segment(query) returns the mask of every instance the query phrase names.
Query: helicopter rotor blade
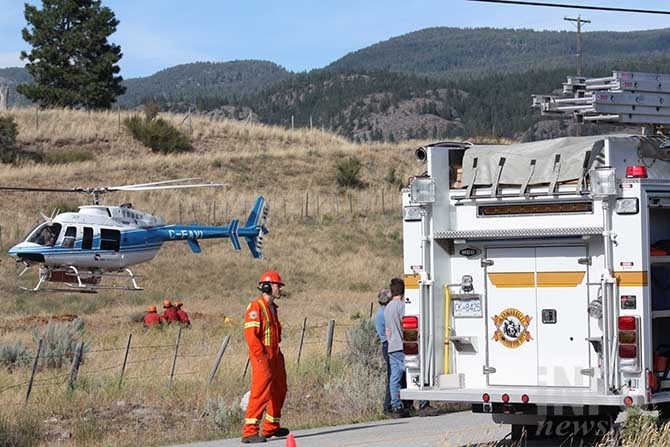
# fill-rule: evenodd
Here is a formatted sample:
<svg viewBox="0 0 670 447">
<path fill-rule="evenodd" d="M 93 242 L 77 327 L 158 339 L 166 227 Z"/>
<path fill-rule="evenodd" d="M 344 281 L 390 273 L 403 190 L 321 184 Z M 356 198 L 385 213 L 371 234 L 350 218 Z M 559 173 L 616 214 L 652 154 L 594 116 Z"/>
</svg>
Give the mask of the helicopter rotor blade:
<svg viewBox="0 0 670 447">
<path fill-rule="evenodd" d="M 138 187 L 121 187 L 114 190 L 117 191 L 146 191 L 151 190 L 174 189 L 192 188 L 209 187 L 222 187 L 226 185 L 219 183 L 208 183 L 206 184 L 200 184 L 178 185 L 152 186 Z"/>
<path fill-rule="evenodd" d="M 106 187 L 101 189 L 111 190 L 115 190 L 120 188 L 124 188 L 124 189 L 128 188 L 141 187 L 149 186 L 162 185 L 172 183 L 184 182 L 188 181 L 201 180 L 200 178 L 183 178 L 185 179 L 180 179 L 154 182 L 138 184 L 125 185 Z"/>
<path fill-rule="evenodd" d="M 10 187 L 0 186 L 0 190 L 8 191 L 27 192 L 77 192 L 75 193 L 89 192 L 86 188 L 49 188 L 27 187 Z"/>
</svg>

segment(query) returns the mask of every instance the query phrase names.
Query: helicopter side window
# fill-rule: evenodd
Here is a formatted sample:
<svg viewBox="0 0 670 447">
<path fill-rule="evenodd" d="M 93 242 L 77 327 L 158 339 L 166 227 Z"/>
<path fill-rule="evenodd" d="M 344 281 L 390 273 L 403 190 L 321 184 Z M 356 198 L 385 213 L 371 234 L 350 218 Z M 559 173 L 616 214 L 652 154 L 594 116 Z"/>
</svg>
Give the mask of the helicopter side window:
<svg viewBox="0 0 670 447">
<path fill-rule="evenodd" d="M 119 251 L 120 245 L 120 231 L 116 230 L 104 229 L 100 229 L 100 250 L 110 250 Z"/>
<path fill-rule="evenodd" d="M 62 243 L 62 247 L 65 248 L 73 248 L 75 244 L 76 236 L 77 232 L 77 228 L 72 226 L 68 226 L 66 230 Z"/>
<path fill-rule="evenodd" d="M 90 227 L 84 227 L 83 230 L 82 247 L 80 248 L 85 249 L 92 249 L 93 241 L 93 229 Z"/>
<path fill-rule="evenodd" d="M 47 224 L 49 223 L 44 223 L 42 227 L 35 230 L 32 237 L 27 241 L 41 245 L 46 246 L 54 246 L 58 238 L 61 229 L 61 225 L 57 223 Z"/>
</svg>

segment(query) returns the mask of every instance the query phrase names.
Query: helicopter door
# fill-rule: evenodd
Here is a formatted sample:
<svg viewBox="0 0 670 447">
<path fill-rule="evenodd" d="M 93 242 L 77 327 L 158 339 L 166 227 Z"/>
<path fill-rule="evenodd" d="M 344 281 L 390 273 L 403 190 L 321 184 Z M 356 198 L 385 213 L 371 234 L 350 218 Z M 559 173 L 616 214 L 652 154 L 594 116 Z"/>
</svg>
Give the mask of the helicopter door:
<svg viewBox="0 0 670 447">
<path fill-rule="evenodd" d="M 72 226 L 68 226 L 66 229 L 61 246 L 64 248 L 74 248 L 76 237 L 77 232 L 77 228 Z"/>
<path fill-rule="evenodd" d="M 104 229 L 100 229 L 100 250 L 112 250 L 118 252 L 120 248 L 120 231 L 116 230 Z"/>
<path fill-rule="evenodd" d="M 105 268 L 118 268 L 122 267 L 123 261 L 123 254 L 119 252 L 120 248 L 120 231 L 118 230 L 100 228 L 100 234 L 99 251 L 95 253 L 93 257 L 96 267 Z"/>
<path fill-rule="evenodd" d="M 93 228 L 89 227 L 84 227 L 83 230 L 82 246 L 80 247 L 84 250 L 88 250 L 92 249 L 93 243 Z"/>
</svg>

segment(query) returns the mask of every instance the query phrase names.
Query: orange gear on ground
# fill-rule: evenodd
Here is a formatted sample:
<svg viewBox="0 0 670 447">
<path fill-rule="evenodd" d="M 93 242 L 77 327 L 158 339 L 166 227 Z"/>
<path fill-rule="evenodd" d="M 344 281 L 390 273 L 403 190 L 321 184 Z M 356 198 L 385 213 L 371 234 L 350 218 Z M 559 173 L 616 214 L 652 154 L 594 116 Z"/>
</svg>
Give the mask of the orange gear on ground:
<svg viewBox="0 0 670 447">
<path fill-rule="evenodd" d="M 179 318 L 177 310 L 174 306 L 172 306 L 165 308 L 165 309 L 162 316 L 168 323 L 177 322 L 179 322 Z"/>
<path fill-rule="evenodd" d="M 147 326 L 152 326 L 159 325 L 163 321 L 163 317 L 155 312 L 150 312 L 145 315 L 144 320 L 144 324 Z"/>
<path fill-rule="evenodd" d="M 280 428 L 281 411 L 286 397 L 287 388 L 284 358 L 279 347 L 281 340 L 281 326 L 277 314 L 277 304 L 269 303 L 262 297 L 248 305 L 245 315 L 244 334 L 249 350 L 249 357 L 252 370 L 251 389 L 250 396 L 245 418 L 242 437 L 252 436 L 259 433 L 260 425 L 263 421 L 262 432 L 264 436 L 270 436 Z"/>
</svg>

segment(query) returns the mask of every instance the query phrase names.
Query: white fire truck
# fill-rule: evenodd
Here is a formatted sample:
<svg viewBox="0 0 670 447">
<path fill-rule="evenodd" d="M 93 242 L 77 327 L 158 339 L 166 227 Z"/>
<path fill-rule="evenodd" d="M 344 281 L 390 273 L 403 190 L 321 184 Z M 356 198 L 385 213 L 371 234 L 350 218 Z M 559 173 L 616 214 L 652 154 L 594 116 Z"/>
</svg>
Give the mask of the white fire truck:
<svg viewBox="0 0 670 447">
<path fill-rule="evenodd" d="M 405 361 L 408 387 L 401 391 L 401 398 L 470 403 L 474 412 L 492 413 L 494 421 L 511 424 L 513 437 L 518 437 L 524 429 L 557 420 L 609 419 L 626 406 L 653 407 L 670 401 L 670 380 L 666 380 L 670 351 L 670 145 L 663 137 L 636 135 L 612 135 L 567 138 L 502 146 L 461 143 L 435 143 L 416 150 L 417 159 L 425 164 L 425 173 L 414 178 L 403 192 L 404 263 L 407 307 L 403 321 Z"/>
</svg>

